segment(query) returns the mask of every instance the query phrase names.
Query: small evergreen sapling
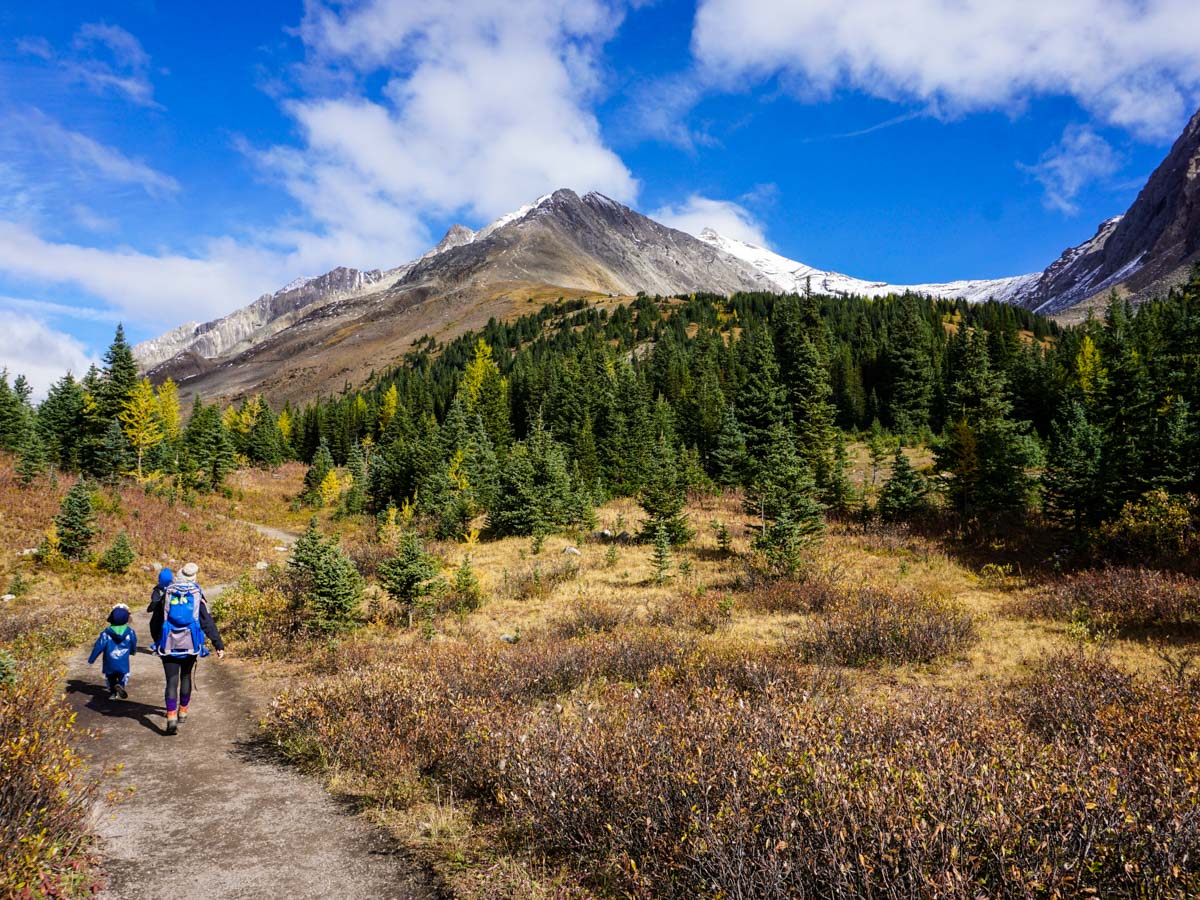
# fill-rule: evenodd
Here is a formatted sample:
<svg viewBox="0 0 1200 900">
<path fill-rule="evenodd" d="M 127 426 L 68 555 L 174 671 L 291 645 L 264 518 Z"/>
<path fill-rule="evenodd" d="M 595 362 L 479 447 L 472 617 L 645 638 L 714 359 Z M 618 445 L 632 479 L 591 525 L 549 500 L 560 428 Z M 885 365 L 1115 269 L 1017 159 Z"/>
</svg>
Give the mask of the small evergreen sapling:
<svg viewBox="0 0 1200 900">
<path fill-rule="evenodd" d="M 136 559 L 135 553 L 126 532 L 122 531 L 117 535 L 112 544 L 102 555 L 98 564 L 100 569 L 115 574 L 124 574 Z"/>
<path fill-rule="evenodd" d="M 906 521 L 925 507 L 926 486 L 923 478 L 911 465 L 901 448 L 897 447 L 893 458 L 892 471 L 881 492 L 877 507 L 880 517 L 886 522 Z"/>
<path fill-rule="evenodd" d="M 96 523 L 92 504 L 90 487 L 83 478 L 74 484 L 64 498 L 54 522 L 57 538 L 62 555 L 71 560 L 81 560 L 86 558 L 89 550 L 97 535 Z"/>
<path fill-rule="evenodd" d="M 669 531 L 665 522 L 660 522 L 656 528 L 652 557 L 652 563 L 654 571 L 654 580 L 656 584 L 662 584 L 668 579 L 672 564 L 672 544 Z"/>
<path fill-rule="evenodd" d="M 293 600 L 301 606 L 309 627 L 319 632 L 332 633 L 345 630 L 353 625 L 360 607 L 364 586 L 363 579 L 351 560 L 341 549 L 335 538 L 326 539 L 320 536 L 315 515 L 297 542 L 288 565 L 288 572 L 291 577 Z"/>
<path fill-rule="evenodd" d="M 382 564 L 379 570 L 380 581 L 390 597 L 399 604 L 408 617 L 409 628 L 413 623 L 415 614 L 425 598 L 432 596 L 443 586 L 438 577 L 440 566 L 437 559 L 425 551 L 417 534 L 409 531 L 402 536 L 396 555 Z"/>
</svg>

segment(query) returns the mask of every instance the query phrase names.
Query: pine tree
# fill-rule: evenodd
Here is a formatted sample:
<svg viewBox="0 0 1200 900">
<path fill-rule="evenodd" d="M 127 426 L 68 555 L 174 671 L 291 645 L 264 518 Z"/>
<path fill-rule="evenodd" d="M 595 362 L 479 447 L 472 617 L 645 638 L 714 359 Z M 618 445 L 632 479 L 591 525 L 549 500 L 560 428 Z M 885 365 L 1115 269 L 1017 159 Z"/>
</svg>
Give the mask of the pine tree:
<svg viewBox="0 0 1200 900">
<path fill-rule="evenodd" d="M 643 540 L 656 540 L 660 530 L 665 529 L 672 546 L 686 544 L 694 534 L 689 526 L 685 511 L 687 499 L 687 485 L 684 479 L 679 456 L 665 439 L 659 439 L 652 458 L 653 462 L 639 496 L 639 504 L 647 516 L 641 534 Z"/>
<path fill-rule="evenodd" d="M 24 486 L 28 486 L 46 471 L 46 456 L 41 439 L 36 429 L 30 428 L 27 432 L 21 447 L 16 469 L 19 482 Z"/>
<path fill-rule="evenodd" d="M 124 574 L 137 558 L 126 532 L 122 531 L 117 536 L 112 544 L 101 556 L 98 565 L 101 570 L 116 574 Z"/>
<path fill-rule="evenodd" d="M 1088 524 L 1096 522 L 1102 509 L 1101 502 L 1103 491 L 1102 448 L 1102 434 L 1099 428 L 1089 422 L 1085 405 L 1080 400 L 1072 400 L 1067 405 L 1062 417 L 1053 424 L 1047 451 L 1046 466 L 1041 480 L 1043 507 L 1046 518 L 1053 523 L 1081 532 Z"/>
<path fill-rule="evenodd" d="M 315 515 L 297 542 L 288 565 L 292 594 L 300 600 L 308 627 L 323 633 L 333 633 L 345 630 L 353 625 L 360 608 L 364 587 L 363 579 L 348 556 L 342 551 L 335 537 L 327 539 L 320 536 Z"/>
<path fill-rule="evenodd" d="M 897 446 L 893 459 L 891 473 L 881 491 L 876 510 L 883 521 L 888 522 L 907 521 L 925 508 L 927 488 L 923 478 L 912 466 L 901 448 Z"/>
<path fill-rule="evenodd" d="M 396 555 L 382 564 L 379 571 L 380 582 L 392 599 L 396 601 L 407 615 L 411 628 L 415 612 L 422 600 L 440 589 L 438 577 L 440 566 L 436 558 L 426 552 L 418 536 L 412 531 L 405 533 L 401 539 Z"/>
<path fill-rule="evenodd" d="M 850 512 L 855 502 L 855 492 L 848 475 L 849 463 L 844 435 L 838 432 L 834 444 L 830 471 L 825 488 L 822 492 L 821 499 L 827 509 L 839 515 L 844 515 Z"/>
<path fill-rule="evenodd" d="M 303 495 L 309 503 L 317 504 L 321 502 L 321 489 L 330 474 L 334 469 L 334 461 L 327 445 L 322 441 L 305 475 Z"/>
<path fill-rule="evenodd" d="M 21 447 L 30 424 L 27 408 L 18 395 L 9 384 L 7 370 L 0 370 L 0 449 L 14 451 Z"/>
<path fill-rule="evenodd" d="M 90 487 L 83 478 L 73 485 L 64 498 L 54 521 L 61 552 L 67 559 L 76 560 L 85 559 L 98 533 L 92 504 Z"/>
<path fill-rule="evenodd" d="M 146 451 L 151 450 L 163 441 L 164 435 L 159 418 L 160 406 L 148 379 L 144 378 L 136 384 L 124 402 L 119 418 L 123 425 L 125 435 L 136 456 L 136 470 L 139 481 L 143 476 L 143 462 Z"/>
<path fill-rule="evenodd" d="M 119 324 L 112 342 L 104 356 L 104 372 L 95 397 L 99 417 L 104 421 L 108 421 L 119 416 L 124 411 L 124 405 L 138 382 L 138 368 L 130 346 L 125 337 L 123 326 Z"/>
<path fill-rule="evenodd" d="M 721 418 L 720 430 L 717 435 L 711 457 L 711 474 L 717 484 L 728 487 L 744 483 L 748 466 L 745 436 L 731 406 L 726 405 Z"/>
<path fill-rule="evenodd" d="M 934 381 L 929 324 L 919 310 L 923 302 L 913 299 L 899 300 L 899 316 L 896 326 L 890 334 L 891 341 L 888 351 L 888 360 L 892 375 L 892 393 L 890 403 L 891 419 L 895 433 L 902 435 L 915 435 L 928 425 L 930 413 L 932 386 Z"/>
<path fill-rule="evenodd" d="M 672 543 L 671 534 L 666 522 L 659 521 L 655 527 L 653 541 L 652 564 L 654 572 L 654 580 L 656 584 L 662 584 L 668 579 L 672 564 Z"/>
</svg>

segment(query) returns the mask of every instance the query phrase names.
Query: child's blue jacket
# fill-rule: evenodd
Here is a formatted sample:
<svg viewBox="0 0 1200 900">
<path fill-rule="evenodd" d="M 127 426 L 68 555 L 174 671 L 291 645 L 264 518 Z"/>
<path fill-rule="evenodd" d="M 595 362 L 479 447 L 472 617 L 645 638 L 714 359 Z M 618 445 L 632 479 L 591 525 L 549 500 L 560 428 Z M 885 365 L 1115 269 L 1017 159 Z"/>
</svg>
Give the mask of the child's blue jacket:
<svg viewBox="0 0 1200 900">
<path fill-rule="evenodd" d="M 104 674 L 127 675 L 130 671 L 130 661 L 136 650 L 137 638 L 133 628 L 129 626 L 123 635 L 119 635 L 110 628 L 107 628 L 98 636 L 88 661 L 90 665 L 100 656 L 103 655 L 102 670 Z"/>
</svg>

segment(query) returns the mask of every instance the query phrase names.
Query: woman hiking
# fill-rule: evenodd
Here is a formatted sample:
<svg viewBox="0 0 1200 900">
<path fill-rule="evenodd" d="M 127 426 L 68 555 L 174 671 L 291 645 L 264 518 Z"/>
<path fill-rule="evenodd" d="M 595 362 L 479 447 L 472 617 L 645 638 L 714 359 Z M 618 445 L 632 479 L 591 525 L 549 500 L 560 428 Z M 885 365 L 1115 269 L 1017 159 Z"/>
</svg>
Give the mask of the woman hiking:
<svg viewBox="0 0 1200 900">
<path fill-rule="evenodd" d="M 186 722 L 193 684 L 193 671 L 199 658 L 209 654 L 204 638 L 211 640 L 219 658 L 224 658 L 224 645 L 202 590 L 195 580 L 198 573 L 198 565 L 190 562 L 182 567 L 178 580 L 168 568 L 161 570 L 147 610 L 151 614 L 150 629 L 153 642 L 152 649 L 162 660 L 166 682 L 166 735 L 175 735 L 179 724 Z"/>
</svg>

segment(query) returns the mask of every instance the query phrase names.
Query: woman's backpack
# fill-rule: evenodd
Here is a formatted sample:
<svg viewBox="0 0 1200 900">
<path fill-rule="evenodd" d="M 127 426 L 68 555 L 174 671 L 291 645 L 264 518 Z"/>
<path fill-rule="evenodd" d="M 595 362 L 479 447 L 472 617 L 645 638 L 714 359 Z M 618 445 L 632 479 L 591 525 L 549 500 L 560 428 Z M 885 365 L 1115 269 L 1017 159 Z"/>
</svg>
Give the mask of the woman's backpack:
<svg viewBox="0 0 1200 900">
<path fill-rule="evenodd" d="M 193 582 L 172 582 L 165 591 L 163 628 L 158 651 L 160 655 L 173 656 L 207 656 L 204 633 L 200 625 L 200 608 L 205 599 L 199 585 Z"/>
</svg>

